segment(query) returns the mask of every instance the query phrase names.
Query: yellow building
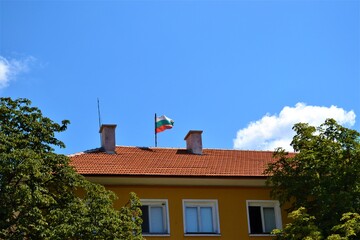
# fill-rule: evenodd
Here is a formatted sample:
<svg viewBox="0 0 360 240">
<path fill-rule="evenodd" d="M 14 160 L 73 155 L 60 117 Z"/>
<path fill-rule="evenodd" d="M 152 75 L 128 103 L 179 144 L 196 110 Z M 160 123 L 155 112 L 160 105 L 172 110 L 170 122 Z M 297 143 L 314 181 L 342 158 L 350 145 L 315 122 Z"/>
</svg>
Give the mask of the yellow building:
<svg viewBox="0 0 360 240">
<path fill-rule="evenodd" d="M 115 206 L 119 208 L 129 200 L 129 192 L 135 192 L 142 202 L 143 220 L 143 235 L 148 239 L 230 239 L 260 239 L 265 240 L 274 238 L 269 234 L 273 228 L 281 228 L 286 220 L 286 213 L 279 207 L 279 202 L 271 199 L 269 195 L 270 190 L 265 185 L 266 177 L 262 174 L 268 163 L 274 161 L 271 151 L 247 151 L 237 150 L 203 149 L 202 144 L 202 131 L 189 131 L 185 138 L 187 148 L 158 148 L 115 146 L 115 125 L 102 125 L 101 129 L 102 147 L 76 154 L 70 156 L 72 164 L 80 174 L 84 175 L 88 180 L 105 185 L 107 189 L 114 191 L 120 197 Z"/>
</svg>

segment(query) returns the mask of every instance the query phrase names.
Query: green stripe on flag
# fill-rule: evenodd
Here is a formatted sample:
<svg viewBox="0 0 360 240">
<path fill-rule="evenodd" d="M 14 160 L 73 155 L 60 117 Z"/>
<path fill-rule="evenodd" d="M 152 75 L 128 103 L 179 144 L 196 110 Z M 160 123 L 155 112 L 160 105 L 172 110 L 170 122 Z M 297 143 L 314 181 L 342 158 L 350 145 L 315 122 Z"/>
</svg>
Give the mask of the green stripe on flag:
<svg viewBox="0 0 360 240">
<path fill-rule="evenodd" d="M 160 127 L 164 125 L 169 125 L 173 126 L 174 124 L 175 123 L 168 120 L 164 120 L 166 119 L 159 121 L 156 122 L 156 128 Z"/>
</svg>

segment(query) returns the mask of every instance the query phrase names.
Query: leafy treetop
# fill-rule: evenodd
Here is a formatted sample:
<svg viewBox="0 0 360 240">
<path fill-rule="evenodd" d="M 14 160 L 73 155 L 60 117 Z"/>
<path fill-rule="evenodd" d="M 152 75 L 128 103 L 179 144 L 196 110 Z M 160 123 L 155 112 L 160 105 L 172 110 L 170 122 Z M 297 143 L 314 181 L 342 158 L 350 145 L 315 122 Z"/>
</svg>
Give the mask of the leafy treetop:
<svg viewBox="0 0 360 240">
<path fill-rule="evenodd" d="M 281 204 L 290 202 L 291 206 L 288 210 L 289 212 L 304 207 L 309 215 L 315 217 L 317 226 L 327 236 L 331 231 L 332 227 L 336 225 L 343 214 L 349 212 L 360 213 L 360 133 L 354 130 L 346 128 L 340 125 L 334 119 L 329 119 L 317 128 L 304 123 L 295 124 L 294 129 L 296 133 L 291 144 L 297 153 L 294 157 L 289 157 L 285 150 L 281 148 L 277 149 L 275 155 L 279 160 L 269 165 L 265 173 L 269 176 L 268 183 L 272 188 L 271 194 L 275 198 L 280 200 Z"/>
<path fill-rule="evenodd" d="M 54 147 L 65 147 L 64 143 L 56 138 L 55 134 L 65 131 L 70 121 L 65 120 L 60 124 L 54 122 L 50 119 L 43 116 L 39 109 L 31 106 L 30 100 L 22 99 L 0 98 L 0 201 L 2 205 L 0 209 L 0 239 L 142 239 L 141 233 L 140 204 L 138 199 L 134 193 L 130 194 L 129 204 L 118 210 L 113 209 L 113 202 L 117 197 L 100 185 L 89 182 L 70 166 L 68 156 L 54 153 Z"/>
</svg>

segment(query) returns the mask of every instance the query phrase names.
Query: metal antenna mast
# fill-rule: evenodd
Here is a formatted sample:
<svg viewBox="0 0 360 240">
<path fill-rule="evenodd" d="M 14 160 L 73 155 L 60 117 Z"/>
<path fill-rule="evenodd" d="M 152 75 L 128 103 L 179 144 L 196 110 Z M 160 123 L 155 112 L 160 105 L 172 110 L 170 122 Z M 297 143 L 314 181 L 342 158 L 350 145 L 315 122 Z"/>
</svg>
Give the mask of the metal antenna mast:
<svg viewBox="0 0 360 240">
<path fill-rule="evenodd" d="M 99 98 L 97 98 L 98 113 L 99 129 L 101 126 L 101 120 L 100 107 Z"/>
</svg>

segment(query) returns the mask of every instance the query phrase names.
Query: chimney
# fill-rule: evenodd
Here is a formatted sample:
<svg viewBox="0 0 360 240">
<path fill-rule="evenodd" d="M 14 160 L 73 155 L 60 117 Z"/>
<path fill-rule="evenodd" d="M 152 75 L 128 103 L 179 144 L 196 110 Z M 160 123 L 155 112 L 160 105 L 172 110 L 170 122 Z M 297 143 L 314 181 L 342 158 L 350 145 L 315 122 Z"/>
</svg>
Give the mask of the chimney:
<svg viewBox="0 0 360 240">
<path fill-rule="evenodd" d="M 186 136 L 185 136 L 184 140 L 186 140 L 187 150 L 194 154 L 202 155 L 202 137 L 201 135 L 203 131 L 195 130 L 190 130 Z"/>
<path fill-rule="evenodd" d="M 115 138 L 115 129 L 117 125 L 115 124 L 102 124 L 100 128 L 101 140 L 101 147 L 106 153 L 113 154 L 115 153 L 115 143 L 116 145 Z"/>
</svg>

